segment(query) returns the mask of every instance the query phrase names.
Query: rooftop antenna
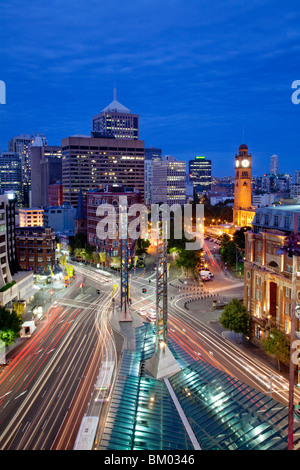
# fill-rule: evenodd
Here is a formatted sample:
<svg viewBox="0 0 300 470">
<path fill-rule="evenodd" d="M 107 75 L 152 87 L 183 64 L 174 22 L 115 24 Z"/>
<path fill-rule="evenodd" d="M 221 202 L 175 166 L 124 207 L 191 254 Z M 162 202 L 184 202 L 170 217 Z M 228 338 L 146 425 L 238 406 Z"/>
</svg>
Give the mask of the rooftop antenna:
<svg viewBox="0 0 300 470">
<path fill-rule="evenodd" d="M 113 98 L 114 96 L 114 101 L 118 100 L 117 99 L 117 94 L 116 85 L 114 82 L 114 93 Z"/>
<path fill-rule="evenodd" d="M 244 127 L 243 129 L 243 145 L 244 143 Z"/>
</svg>

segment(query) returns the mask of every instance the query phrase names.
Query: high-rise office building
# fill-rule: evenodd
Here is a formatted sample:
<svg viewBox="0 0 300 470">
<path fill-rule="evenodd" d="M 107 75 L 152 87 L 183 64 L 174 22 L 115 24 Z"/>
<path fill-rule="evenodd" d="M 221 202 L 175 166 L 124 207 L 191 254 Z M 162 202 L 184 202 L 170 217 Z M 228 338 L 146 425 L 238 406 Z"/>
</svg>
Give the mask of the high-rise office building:
<svg viewBox="0 0 300 470">
<path fill-rule="evenodd" d="M 114 100 L 97 115 L 93 117 L 93 131 L 97 137 L 97 133 L 100 133 L 110 135 L 110 134 L 119 139 L 130 139 L 139 140 L 139 116 L 136 114 L 132 114 L 130 110 L 117 101 L 116 88 L 114 91 Z"/>
<path fill-rule="evenodd" d="M 15 194 L 17 201 L 21 202 L 22 196 L 22 173 L 21 160 L 18 153 L 14 152 L 5 151 L 0 154 L 0 193 L 3 194 L 7 192 L 11 192 Z"/>
<path fill-rule="evenodd" d="M 62 179 L 62 153 L 61 146 L 44 146 L 40 140 L 36 140 L 32 145 L 30 150 L 31 158 L 31 170 L 32 180 L 34 183 L 31 188 L 31 206 L 36 207 L 49 206 L 49 187 L 52 183 Z"/>
<path fill-rule="evenodd" d="M 296 185 L 300 185 L 300 170 L 296 170 L 295 173 L 295 183 Z"/>
<path fill-rule="evenodd" d="M 153 174 L 152 197 L 152 203 L 165 203 L 171 205 L 176 203 L 182 205 L 186 203 L 186 162 L 177 160 L 175 157 L 169 156 L 164 156 L 161 161 L 153 161 Z"/>
<path fill-rule="evenodd" d="M 116 184 L 134 188 L 139 191 L 143 203 L 144 199 L 144 141 L 131 139 L 97 137 L 84 136 L 74 136 L 68 137 L 62 140 L 62 169 L 63 201 L 75 207 L 76 208 L 80 189 L 85 199 L 86 192 L 110 184 Z"/>
<path fill-rule="evenodd" d="M 40 145 L 46 145 L 47 143 L 46 139 L 44 134 L 39 133 L 35 136 L 34 134 L 20 134 L 14 137 L 9 141 L 8 146 L 9 151 L 18 153 L 20 157 L 22 166 L 22 202 L 18 201 L 19 205 L 27 207 L 31 206 L 31 159 L 30 150 L 32 145 L 36 140 L 40 141 Z"/>
<path fill-rule="evenodd" d="M 152 200 L 153 178 L 153 162 L 156 161 L 161 161 L 162 155 L 161 157 L 162 150 L 154 147 L 148 147 L 150 148 L 145 148 L 145 159 L 144 163 L 145 183 L 145 204 L 151 204 Z"/>
<path fill-rule="evenodd" d="M 272 155 L 270 158 L 270 173 L 273 174 L 277 174 L 278 172 L 279 164 L 278 155 Z"/>
<path fill-rule="evenodd" d="M 204 156 L 196 156 L 194 160 L 189 160 L 189 178 L 191 183 L 193 183 L 194 188 L 198 193 L 211 189 L 211 161 Z"/>
</svg>

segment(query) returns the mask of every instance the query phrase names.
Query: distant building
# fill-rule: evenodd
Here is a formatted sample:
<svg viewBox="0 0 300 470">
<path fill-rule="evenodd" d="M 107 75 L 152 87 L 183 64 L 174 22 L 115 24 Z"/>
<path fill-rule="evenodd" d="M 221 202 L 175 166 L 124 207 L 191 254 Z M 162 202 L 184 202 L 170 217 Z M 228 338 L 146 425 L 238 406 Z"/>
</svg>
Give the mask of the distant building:
<svg viewBox="0 0 300 470">
<path fill-rule="evenodd" d="M 161 149 L 157 149 L 153 147 L 149 148 L 145 150 L 144 173 L 145 183 L 144 189 L 145 193 L 144 199 L 146 204 L 152 204 L 153 180 L 153 163 L 154 161 L 158 162 L 162 160 L 161 153 Z"/>
<path fill-rule="evenodd" d="M 43 207 L 49 205 L 49 185 L 58 180 L 62 181 L 62 151 L 61 146 L 47 146 L 41 145 L 41 142 L 37 140 L 32 146 L 30 151 L 31 159 L 31 170 L 32 180 L 34 183 L 31 188 L 31 205 L 34 207 Z"/>
<path fill-rule="evenodd" d="M 277 174 L 278 172 L 279 165 L 278 162 L 278 155 L 272 155 L 270 158 L 270 173 L 273 174 Z"/>
<path fill-rule="evenodd" d="M 266 192 L 279 192 L 277 191 L 285 192 L 289 192 L 292 184 L 292 176 L 288 174 L 282 174 L 276 173 L 278 174 L 264 174 L 262 178 L 262 190 Z"/>
<path fill-rule="evenodd" d="M 28 227 L 43 226 L 43 213 L 44 213 L 43 209 L 37 208 L 19 208 L 18 210 L 19 220 L 19 224 L 17 224 L 21 227 Z"/>
<path fill-rule="evenodd" d="M 296 185 L 300 185 L 300 170 L 296 170 L 295 173 L 295 183 Z"/>
<path fill-rule="evenodd" d="M 211 173 L 211 161 L 204 156 L 196 156 L 194 160 L 189 160 L 189 176 L 190 182 L 192 182 L 197 193 L 201 193 L 201 192 L 209 190 L 211 187 L 212 178 Z"/>
<path fill-rule="evenodd" d="M 175 157 L 169 156 L 164 156 L 161 161 L 153 161 L 153 174 L 152 197 L 152 203 L 165 203 L 171 205 L 176 203 L 182 205 L 186 204 L 186 162 L 177 160 Z"/>
<path fill-rule="evenodd" d="M 39 274 L 44 273 L 49 273 L 53 270 L 55 263 L 55 233 L 53 228 L 35 227 L 16 227 L 16 248 L 20 269 L 28 271 L 29 270 Z"/>
<path fill-rule="evenodd" d="M 49 184 L 48 191 L 48 200 L 49 206 L 59 206 L 63 204 L 63 186 L 61 182 L 56 182 L 52 184 Z"/>
<path fill-rule="evenodd" d="M 22 168 L 22 199 L 20 202 L 18 199 L 18 204 L 22 206 L 29 207 L 31 204 L 30 194 L 31 192 L 31 156 L 30 154 L 32 145 L 36 142 L 39 142 L 39 145 L 43 146 L 47 144 L 47 142 L 44 134 L 37 133 L 37 135 L 33 134 L 20 134 L 14 137 L 9 141 L 8 146 L 9 151 L 18 153 L 21 160 Z"/>
<path fill-rule="evenodd" d="M 44 227 L 52 227 L 57 235 L 58 235 L 64 232 L 74 232 L 75 226 L 75 218 L 77 209 L 65 203 L 61 204 L 63 205 L 57 206 L 50 206 L 44 208 Z"/>
<path fill-rule="evenodd" d="M 22 200 L 22 169 L 20 156 L 17 152 L 13 152 L 5 151 L 0 154 L 0 193 L 3 194 L 6 192 L 13 192 L 20 203 Z"/>
<path fill-rule="evenodd" d="M 300 196 L 300 184 L 294 184 L 292 185 L 291 186 L 290 193 L 290 197 L 293 198 L 294 198 L 298 199 Z"/>
<path fill-rule="evenodd" d="M 84 201 L 82 192 L 81 187 L 78 195 L 77 206 L 74 219 L 74 235 L 81 234 L 87 235 L 87 223 L 86 210 L 85 201 Z"/>
<path fill-rule="evenodd" d="M 130 139 L 139 140 L 139 115 L 130 113 L 130 110 L 117 101 L 116 88 L 114 91 L 114 100 L 97 115 L 93 117 L 93 132 L 111 135 L 118 139 Z"/>
<path fill-rule="evenodd" d="M 252 198 L 252 202 L 255 207 L 266 206 L 270 205 L 274 203 L 276 199 L 276 194 L 272 193 L 266 193 L 264 194 L 253 194 Z"/>
<path fill-rule="evenodd" d="M 158 159 L 156 160 L 161 160 L 162 156 L 162 149 L 151 146 L 147 148 L 145 148 L 145 160 L 153 160 Z"/>
</svg>

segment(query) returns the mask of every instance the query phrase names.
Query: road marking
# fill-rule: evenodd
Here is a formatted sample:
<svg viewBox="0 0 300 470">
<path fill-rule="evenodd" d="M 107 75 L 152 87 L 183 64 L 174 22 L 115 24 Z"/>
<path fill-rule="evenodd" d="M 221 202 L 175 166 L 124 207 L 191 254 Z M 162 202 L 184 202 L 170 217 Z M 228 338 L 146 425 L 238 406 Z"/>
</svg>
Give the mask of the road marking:
<svg viewBox="0 0 300 470">
<path fill-rule="evenodd" d="M 21 394 L 14 398 L 16 399 L 25 394 L 26 392 L 27 394 L 27 390 L 25 390 L 25 391 L 21 393 Z"/>
</svg>

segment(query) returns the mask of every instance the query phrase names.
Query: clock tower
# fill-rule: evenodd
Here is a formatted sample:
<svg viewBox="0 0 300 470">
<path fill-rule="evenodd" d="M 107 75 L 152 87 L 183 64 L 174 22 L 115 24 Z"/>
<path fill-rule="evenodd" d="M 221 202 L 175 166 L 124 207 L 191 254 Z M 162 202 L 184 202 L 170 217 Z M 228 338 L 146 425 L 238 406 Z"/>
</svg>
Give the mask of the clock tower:
<svg viewBox="0 0 300 470">
<path fill-rule="evenodd" d="M 251 174 L 251 162 L 252 158 L 251 154 L 248 154 L 248 149 L 247 145 L 243 144 L 239 148 L 238 155 L 235 156 L 235 172 L 234 195 L 233 224 L 240 227 L 252 225 L 252 222 L 255 212 L 252 206 L 252 197 Z"/>
</svg>

